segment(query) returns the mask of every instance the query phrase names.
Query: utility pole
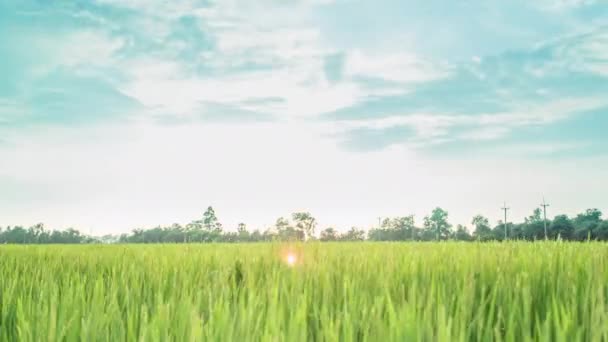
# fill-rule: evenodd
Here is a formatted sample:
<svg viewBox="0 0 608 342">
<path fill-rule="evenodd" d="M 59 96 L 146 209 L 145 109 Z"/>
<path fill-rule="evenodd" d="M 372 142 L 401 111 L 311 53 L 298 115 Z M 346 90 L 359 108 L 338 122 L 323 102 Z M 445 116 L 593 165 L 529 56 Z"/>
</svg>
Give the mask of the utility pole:
<svg viewBox="0 0 608 342">
<path fill-rule="evenodd" d="M 544 230 L 545 240 L 549 239 L 548 238 L 547 227 L 547 207 L 551 206 L 545 202 L 545 198 L 543 196 L 543 203 L 540 205 L 543 207 L 544 219 Z"/>
<path fill-rule="evenodd" d="M 501 208 L 504 212 L 504 228 L 505 240 L 509 239 L 508 238 L 507 225 L 507 213 L 510 208 L 506 206 L 506 201 L 504 202 L 504 206 L 505 207 Z"/>
</svg>

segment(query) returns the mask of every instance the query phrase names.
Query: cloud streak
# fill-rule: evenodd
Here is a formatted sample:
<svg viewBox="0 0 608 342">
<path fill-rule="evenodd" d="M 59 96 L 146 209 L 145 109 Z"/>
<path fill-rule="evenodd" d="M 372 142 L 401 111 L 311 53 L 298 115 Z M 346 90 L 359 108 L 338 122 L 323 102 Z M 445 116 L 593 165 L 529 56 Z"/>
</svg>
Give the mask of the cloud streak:
<svg viewBox="0 0 608 342">
<path fill-rule="evenodd" d="M 608 101 L 603 95 L 608 89 L 608 76 L 603 73 L 608 54 L 607 27 L 600 27 L 589 32 L 570 36 L 542 43 L 530 50 L 510 51 L 500 55 L 474 59 L 453 69 L 450 75 L 424 83 L 403 94 L 368 98 L 350 107 L 322 115 L 325 120 L 333 121 L 342 127 L 348 140 L 355 142 L 360 135 L 360 144 L 350 143 L 365 150 L 399 144 L 422 148 L 432 147 L 438 149 L 447 144 L 456 145 L 465 141 L 499 141 L 507 146 L 517 144 L 509 138 L 518 130 L 531 127 L 552 125 L 560 121 L 575 119 L 583 112 L 605 107 Z M 384 133 L 392 137 L 389 144 L 372 144 L 364 146 L 369 134 L 365 129 L 373 130 L 378 136 Z M 473 148 L 466 144 L 461 144 L 464 150 Z M 449 148 L 450 153 L 456 153 L 459 149 Z M 403 132 L 397 138 L 394 131 Z M 548 140 L 546 144 L 561 142 Z M 542 149 L 550 153 L 552 149 Z"/>
</svg>

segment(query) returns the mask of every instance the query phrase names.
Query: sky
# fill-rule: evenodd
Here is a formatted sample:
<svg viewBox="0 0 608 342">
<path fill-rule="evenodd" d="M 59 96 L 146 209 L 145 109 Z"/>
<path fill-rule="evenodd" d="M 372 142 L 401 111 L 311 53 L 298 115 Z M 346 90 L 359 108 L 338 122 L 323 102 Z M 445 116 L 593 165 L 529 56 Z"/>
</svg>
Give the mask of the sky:
<svg viewBox="0 0 608 342">
<path fill-rule="evenodd" d="M 456 1 L 420 0 L 86 0 L 72 1 L 8 0 L 0 2 L 0 226 L 44 223 L 55 230 L 71 227 L 96 234 L 129 232 L 133 228 L 188 222 L 201 217 L 207 206 L 212 205 L 224 226 L 233 230 L 240 221 L 260 230 L 295 211 L 311 211 L 322 227 L 372 227 L 380 217 L 415 215 L 418 224 L 437 205 L 449 211 L 451 223 L 468 224 L 477 213 L 499 221 L 504 201 L 510 208 L 510 220 L 521 221 L 547 197 L 550 216 L 563 213 L 572 215 L 590 207 L 608 210 L 608 0 L 468 0 Z"/>
</svg>

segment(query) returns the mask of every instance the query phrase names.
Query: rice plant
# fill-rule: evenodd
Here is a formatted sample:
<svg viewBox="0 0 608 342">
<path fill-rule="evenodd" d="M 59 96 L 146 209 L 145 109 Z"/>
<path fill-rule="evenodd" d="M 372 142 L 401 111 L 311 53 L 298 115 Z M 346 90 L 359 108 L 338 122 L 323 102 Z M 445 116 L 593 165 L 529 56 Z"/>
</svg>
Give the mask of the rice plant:
<svg viewBox="0 0 608 342">
<path fill-rule="evenodd" d="M 608 245 L 602 243 L 522 242 L 498 243 L 379 243 L 240 244 L 8 246 L 0 246 L 0 340 L 5 341 L 419 341 L 608 341 Z"/>
</svg>

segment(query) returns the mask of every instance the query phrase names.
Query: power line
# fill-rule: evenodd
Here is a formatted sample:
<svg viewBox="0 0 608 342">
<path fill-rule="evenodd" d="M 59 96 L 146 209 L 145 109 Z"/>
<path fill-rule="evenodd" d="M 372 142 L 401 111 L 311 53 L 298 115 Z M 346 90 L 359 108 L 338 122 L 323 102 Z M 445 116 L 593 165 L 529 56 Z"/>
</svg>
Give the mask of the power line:
<svg viewBox="0 0 608 342">
<path fill-rule="evenodd" d="M 505 240 L 508 239 L 507 224 L 507 213 L 510 209 L 506 204 L 506 200 L 504 203 L 504 207 L 500 208 L 504 211 L 504 228 Z"/>
</svg>

